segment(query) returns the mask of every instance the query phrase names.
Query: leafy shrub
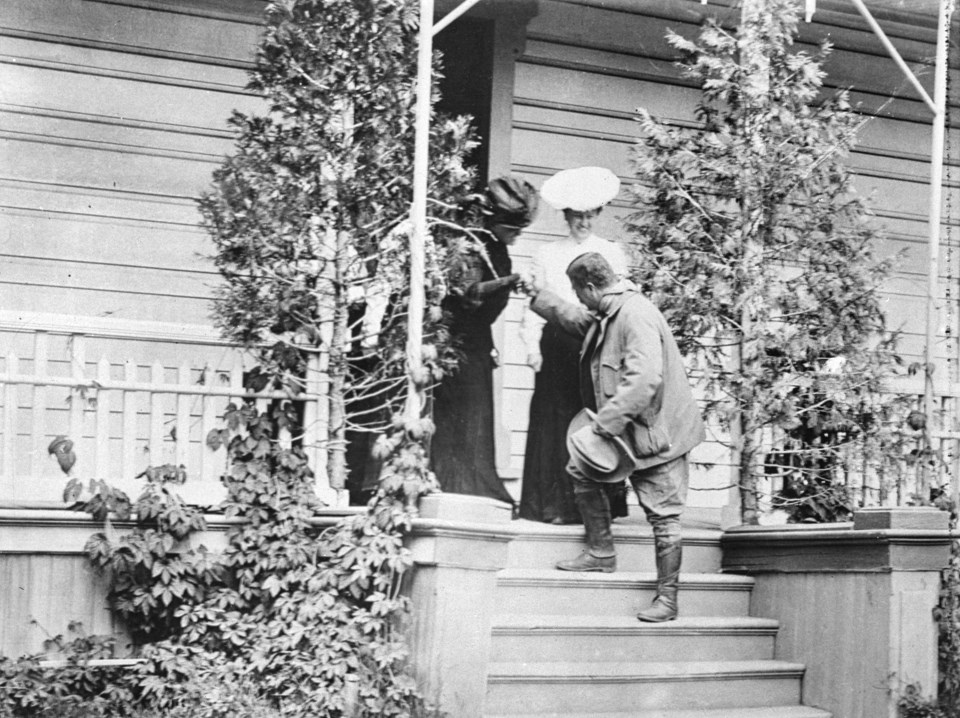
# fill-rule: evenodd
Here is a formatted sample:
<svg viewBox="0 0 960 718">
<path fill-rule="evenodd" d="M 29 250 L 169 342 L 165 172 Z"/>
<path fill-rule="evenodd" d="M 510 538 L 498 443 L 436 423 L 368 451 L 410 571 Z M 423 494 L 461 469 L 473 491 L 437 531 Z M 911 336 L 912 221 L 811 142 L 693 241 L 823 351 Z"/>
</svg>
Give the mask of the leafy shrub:
<svg viewBox="0 0 960 718">
<path fill-rule="evenodd" d="M 958 713 L 947 711 L 938 704 L 937 700 L 924 697 L 918 686 L 912 684 L 905 687 L 903 692 L 898 701 L 898 718 L 957 718 Z"/>
<path fill-rule="evenodd" d="M 409 425 L 397 420 L 393 432 L 377 442 L 377 453 L 385 464 L 381 488 L 365 512 L 350 516 L 322 532 L 314 524 L 313 474 L 300 447 L 284 447 L 276 440 L 279 415 L 290 416 L 282 402 L 263 414 L 249 404 L 229 406 L 220 436 L 227 443 L 232 469 L 222 478 L 228 492 L 223 507 L 227 516 L 242 519 L 231 526 L 222 555 L 186 546 L 187 539 L 206 526 L 197 510 L 184 505 L 173 489 L 182 480 L 181 471 L 166 466 L 144 471 L 145 489 L 135 502 L 99 481 L 86 496 L 77 482 L 68 483 L 67 498 L 99 517 L 107 506 L 133 522 L 128 534 L 119 535 L 111 528 L 93 535 L 86 546 L 90 560 L 110 577 L 110 602 L 137 639 L 138 664 L 127 668 L 91 666 L 89 660 L 113 657 L 116 646 L 113 638 L 79 636 L 68 642 L 57 636 L 48 645 L 67 661 L 63 668 L 43 667 L 40 656 L 1 660 L 4 709 L 15 718 L 53 715 L 104 716 L 159 714 L 183 718 L 401 716 L 414 715 L 420 703 L 414 680 L 406 670 L 407 651 L 402 630 L 410 600 L 401 594 L 402 577 L 413 563 L 402 537 L 409 530 L 417 496 L 436 486 L 419 438 L 431 431 L 429 419 Z"/>
<path fill-rule="evenodd" d="M 114 657 L 115 641 L 112 637 L 88 636 L 83 633 L 81 624 L 74 622 L 69 627 L 70 639 L 58 635 L 46 640 L 44 653 L 22 657 L 16 660 L 0 656 L 0 715 L 13 718 L 111 718 L 115 716 L 127 716 L 135 694 L 127 667 L 114 665 L 96 665 L 95 661 Z M 44 662 L 52 658 L 57 659 L 56 666 Z"/>
<path fill-rule="evenodd" d="M 952 543 L 950 562 L 941 574 L 940 601 L 934 613 L 939 625 L 939 688 L 938 693 L 939 705 L 944 709 L 946 718 L 955 718 L 960 715 L 960 541 L 954 539 Z M 955 536 L 958 525 L 958 507 L 948 497 L 941 497 L 937 505 L 950 511 L 950 527 Z"/>
<path fill-rule="evenodd" d="M 89 482 L 90 496 L 86 499 L 82 482 L 72 478 L 63 495 L 67 502 L 90 513 L 94 518 L 107 521 L 107 511 L 120 520 L 133 520 L 134 531 L 110 538 L 107 531 L 97 532 L 88 539 L 85 550 L 93 565 L 113 578 L 108 596 L 112 608 L 128 627 L 137 644 L 161 640 L 177 632 L 176 610 L 185 603 L 201 599 L 207 588 L 217 580 L 220 567 L 204 547 L 184 551 L 179 545 L 193 533 L 205 530 L 206 523 L 200 510 L 185 503 L 174 490 L 187 479 L 183 467 L 166 465 L 149 468 L 137 477 L 146 481 L 142 494 L 132 504 L 125 493 L 97 480 Z"/>
</svg>

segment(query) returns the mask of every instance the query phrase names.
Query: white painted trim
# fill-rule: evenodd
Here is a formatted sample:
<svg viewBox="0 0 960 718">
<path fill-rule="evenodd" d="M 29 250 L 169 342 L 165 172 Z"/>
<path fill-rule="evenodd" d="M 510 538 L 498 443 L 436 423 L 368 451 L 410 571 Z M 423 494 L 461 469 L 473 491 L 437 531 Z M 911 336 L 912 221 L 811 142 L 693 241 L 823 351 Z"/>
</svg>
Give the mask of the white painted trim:
<svg viewBox="0 0 960 718">
<path fill-rule="evenodd" d="M 263 22 L 263 10 L 267 4 L 267 0 L 258 0 L 261 8 L 254 16 L 236 8 L 243 5 L 233 0 L 207 0 L 203 2 L 176 2 L 176 0 L 92 0 L 109 5 L 117 5 L 148 10 L 163 13 L 189 15 L 209 19 L 216 19 L 248 25 L 261 26 Z"/>
<path fill-rule="evenodd" d="M 80 334 L 91 337 L 161 342 L 181 342 L 222 346 L 237 346 L 233 343 L 222 339 L 214 326 L 205 325 L 84 316 L 39 312 L 0 310 L 0 331 L 21 332 L 45 332 L 68 335 Z"/>
<path fill-rule="evenodd" d="M 69 555 L 85 555 L 84 546 L 92 533 L 103 530 L 103 523 L 95 521 L 86 513 L 64 509 L 38 508 L 0 508 L 0 554 Z M 221 514 L 205 514 L 207 530 L 188 539 L 188 546 L 194 547 L 202 544 L 212 551 L 221 550 L 226 544 L 226 532 L 230 527 L 243 523 L 242 519 L 228 518 Z M 351 507 L 342 509 L 330 508 L 326 509 L 309 520 L 317 528 L 327 528 L 346 516 L 365 511 L 364 507 Z M 111 527 L 120 534 L 125 533 L 133 527 L 133 522 L 111 520 Z"/>
</svg>

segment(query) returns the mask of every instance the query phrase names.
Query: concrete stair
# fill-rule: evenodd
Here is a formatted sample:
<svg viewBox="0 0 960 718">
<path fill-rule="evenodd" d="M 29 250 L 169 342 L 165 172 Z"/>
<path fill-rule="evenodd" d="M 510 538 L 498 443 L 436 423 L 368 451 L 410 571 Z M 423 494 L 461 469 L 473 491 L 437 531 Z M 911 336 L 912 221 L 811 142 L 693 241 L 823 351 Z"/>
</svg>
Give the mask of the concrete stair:
<svg viewBox="0 0 960 718">
<path fill-rule="evenodd" d="M 583 526 L 555 526 L 527 521 L 517 521 L 521 533 L 510 544 L 508 551 L 508 566 L 516 568 L 553 568 L 556 561 L 575 557 L 583 547 Z M 618 571 L 636 572 L 654 570 L 653 555 L 653 538 L 649 526 L 633 520 L 620 519 L 613 524 L 613 533 L 618 552 Z M 684 531 L 684 571 L 713 573 L 719 571 L 721 556 L 718 531 L 692 528 Z"/>
<path fill-rule="evenodd" d="M 655 662 L 669 662 L 677 656 L 693 656 L 702 661 L 773 659 L 777 621 L 742 616 L 700 617 L 683 617 L 671 622 L 660 624 L 643 624 L 630 615 L 566 616 L 545 616 L 506 615 L 499 618 L 493 629 L 493 647 L 491 657 L 492 662 L 528 662 L 547 663 L 561 661 L 570 656 L 576 656 L 579 660 L 599 663 L 648 661 Z"/>
<path fill-rule="evenodd" d="M 499 715 L 488 714 L 486 718 L 830 718 L 830 714 L 818 709 L 804 706 L 777 706 L 775 707 L 740 708 L 661 710 L 621 712 L 613 713 L 585 712 L 573 713 L 569 712 L 559 713 L 519 713 Z"/>
<path fill-rule="evenodd" d="M 493 623 L 484 718 L 830 718 L 830 713 L 800 705 L 804 665 L 774 660 L 777 621 L 749 616 L 751 577 L 720 574 L 719 530 L 685 527 L 679 619 L 663 624 L 643 624 L 634 615 L 654 598 L 655 580 L 653 541 L 649 526 L 634 519 L 615 523 L 614 531 L 618 552 L 618 571 L 611 574 L 558 572 L 552 565 L 557 559 L 574 557 L 584 546 L 581 526 L 554 526 L 518 521 L 508 556 L 508 567 L 498 574 L 496 613 Z"/>
<path fill-rule="evenodd" d="M 555 569 L 508 569 L 501 571 L 498 582 L 498 604 L 505 613 L 516 614 L 582 615 L 633 615 L 653 599 L 657 575 L 652 571 L 640 572 L 618 571 L 611 574 L 562 572 Z M 683 615 L 709 615 L 734 616 L 747 614 L 753 581 L 750 577 L 732 576 L 715 573 L 682 573 L 680 579 L 680 602 Z"/>
</svg>

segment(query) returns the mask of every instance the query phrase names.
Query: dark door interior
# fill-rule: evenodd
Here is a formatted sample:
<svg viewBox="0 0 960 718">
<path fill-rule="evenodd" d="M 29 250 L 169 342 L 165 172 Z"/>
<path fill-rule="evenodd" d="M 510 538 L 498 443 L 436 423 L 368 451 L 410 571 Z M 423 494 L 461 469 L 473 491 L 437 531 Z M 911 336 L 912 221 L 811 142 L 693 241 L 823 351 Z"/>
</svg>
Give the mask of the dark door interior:
<svg viewBox="0 0 960 718">
<path fill-rule="evenodd" d="M 493 20 L 459 18 L 434 38 L 435 46 L 443 55 L 442 76 L 440 82 L 441 98 L 435 109 L 441 112 L 452 115 L 471 115 L 479 142 L 469 159 L 478 168 L 478 177 L 482 185 L 486 183 L 489 151 L 490 111 L 492 95 Z"/>
</svg>

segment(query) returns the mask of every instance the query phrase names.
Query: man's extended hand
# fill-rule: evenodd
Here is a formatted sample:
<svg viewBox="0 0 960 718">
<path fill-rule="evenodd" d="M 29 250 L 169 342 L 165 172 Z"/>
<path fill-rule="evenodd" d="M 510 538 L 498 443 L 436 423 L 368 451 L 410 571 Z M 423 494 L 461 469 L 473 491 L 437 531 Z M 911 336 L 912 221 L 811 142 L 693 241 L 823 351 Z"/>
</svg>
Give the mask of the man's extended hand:
<svg viewBox="0 0 960 718">
<path fill-rule="evenodd" d="M 527 271 L 520 274 L 518 285 L 520 290 L 532 298 L 536 297 L 542 288 L 539 278 L 532 272 Z"/>
</svg>

